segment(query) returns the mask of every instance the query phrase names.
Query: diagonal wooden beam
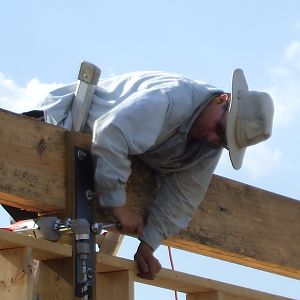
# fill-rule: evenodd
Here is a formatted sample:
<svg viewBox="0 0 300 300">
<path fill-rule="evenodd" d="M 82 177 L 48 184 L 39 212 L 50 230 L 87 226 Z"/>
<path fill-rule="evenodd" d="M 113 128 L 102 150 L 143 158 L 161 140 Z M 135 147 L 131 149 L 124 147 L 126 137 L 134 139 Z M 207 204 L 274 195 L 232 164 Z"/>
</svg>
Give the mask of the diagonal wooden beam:
<svg viewBox="0 0 300 300">
<path fill-rule="evenodd" d="M 165 244 L 189 251 L 202 254 L 296 278 L 300 278 L 300 224 L 299 220 L 300 210 L 300 202 L 286 197 L 218 176 L 214 176 L 204 201 L 196 213 L 188 228 L 169 240 L 165 241 Z M 0 111 L 0 137 L 1 141 L 0 154 L 0 202 L 41 213 L 47 213 L 57 211 L 68 215 L 67 210 L 70 205 L 65 203 L 72 201 L 72 191 L 67 191 L 66 184 L 70 179 L 66 171 L 66 163 L 70 164 L 70 155 L 73 155 L 72 150 L 66 140 L 72 140 L 72 144 L 89 149 L 91 141 L 89 136 L 79 133 L 74 133 L 34 120 L 4 111 Z M 133 172 L 127 187 L 129 205 L 139 213 L 145 216 L 146 206 L 154 199 L 154 180 L 150 169 L 135 158 L 133 162 Z M 96 221 L 103 221 L 107 220 L 98 212 Z"/>
</svg>

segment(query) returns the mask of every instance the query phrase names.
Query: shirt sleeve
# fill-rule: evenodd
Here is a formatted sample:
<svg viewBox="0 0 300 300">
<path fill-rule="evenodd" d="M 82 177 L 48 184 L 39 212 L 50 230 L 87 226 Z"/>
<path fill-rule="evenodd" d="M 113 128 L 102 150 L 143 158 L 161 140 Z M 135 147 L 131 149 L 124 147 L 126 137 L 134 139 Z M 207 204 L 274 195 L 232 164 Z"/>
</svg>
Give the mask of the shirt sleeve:
<svg viewBox="0 0 300 300">
<path fill-rule="evenodd" d="M 189 222 L 197 208 L 203 200 L 212 177 L 215 168 L 219 160 L 222 150 L 215 149 L 213 154 L 205 158 L 189 169 L 168 174 L 162 177 L 162 183 L 156 198 L 150 209 L 145 227 L 144 228 L 144 232 L 140 239 L 150 245 L 153 250 L 156 250 L 163 240 L 177 233 L 182 229 L 187 227 Z"/>
<path fill-rule="evenodd" d="M 92 152 L 96 159 L 95 180 L 97 188 L 100 192 L 100 204 L 104 207 L 115 207 L 124 205 L 126 202 L 126 185 L 128 178 L 131 173 L 131 163 L 127 155 L 137 155 L 143 153 L 150 147 L 154 145 L 162 129 L 167 111 L 169 106 L 169 98 L 164 94 L 163 90 L 145 90 L 132 95 L 95 122 L 92 148 Z"/>
</svg>

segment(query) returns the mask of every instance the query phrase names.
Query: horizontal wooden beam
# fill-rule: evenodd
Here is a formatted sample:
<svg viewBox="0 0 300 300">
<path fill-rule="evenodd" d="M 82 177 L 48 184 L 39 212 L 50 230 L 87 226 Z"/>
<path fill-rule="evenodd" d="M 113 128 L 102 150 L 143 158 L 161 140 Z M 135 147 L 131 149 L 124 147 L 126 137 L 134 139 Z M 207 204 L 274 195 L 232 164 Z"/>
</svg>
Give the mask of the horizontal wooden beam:
<svg viewBox="0 0 300 300">
<path fill-rule="evenodd" d="M 0 202 L 6 204 L 34 211 L 43 211 L 60 210 L 65 209 L 66 205 L 65 168 L 65 151 L 66 147 L 65 142 L 66 131 L 38 121 L 30 118 L 24 117 L 11 113 L 0 111 L 0 124 L 1 122 L 0 135 L 1 144 L 0 151 Z"/>
<path fill-rule="evenodd" d="M 134 277 L 133 280 L 137 282 L 177 291 L 188 294 L 209 293 L 218 291 L 219 292 L 229 293 L 237 297 L 239 297 L 234 299 L 289 299 L 284 297 L 269 294 L 251 289 L 241 287 L 214 280 L 167 269 L 163 268 L 155 278 L 154 280 L 145 280 L 137 276 L 138 270 L 135 262 L 131 260 L 105 254 L 97 253 L 96 264 L 96 273 L 107 273 L 121 271 L 132 271 Z"/>
<path fill-rule="evenodd" d="M 17 248 L 29 247 L 33 249 L 33 255 L 32 253 L 34 259 L 43 260 L 58 258 L 63 258 L 72 257 L 72 246 L 64 244 L 59 244 L 55 242 L 51 242 L 43 239 L 25 235 L 0 229 L 0 250 L 8 249 Z"/>
<path fill-rule="evenodd" d="M 185 250 L 190 251 L 295 278 L 300 278 L 300 224 L 299 220 L 300 210 L 300 202 L 286 197 L 218 176 L 214 176 L 206 196 L 188 228 L 164 243 Z M 66 161 L 70 165 L 70 156 L 74 155 L 69 143 L 88 149 L 92 139 L 85 134 L 74 133 L 34 120 L 4 111 L 0 111 L 0 120 L 1 124 L 0 133 L 1 144 L 0 151 L 0 203 L 4 203 L 41 213 L 48 213 L 56 211 L 67 212 L 67 193 L 69 204 L 73 197 L 71 190 L 67 191 L 66 183 L 71 180 L 66 171 Z M 145 215 L 147 205 L 153 200 L 155 183 L 151 170 L 137 159 L 133 159 L 133 172 L 127 186 L 127 192 L 129 205 L 142 215 Z M 107 221 L 99 212 L 96 221 Z"/>
<path fill-rule="evenodd" d="M 138 270 L 135 262 L 128 259 L 118 257 L 105 254 L 98 252 L 96 258 L 96 273 L 107 273 L 119 271 L 131 271 L 133 281 L 173 290 L 177 290 L 189 294 L 207 293 L 216 291 L 228 293 L 242 297 L 241 299 L 265 299 L 288 299 L 288 298 L 276 296 L 270 294 L 217 281 L 201 277 L 167 269 L 162 269 L 154 281 L 144 280 L 137 276 Z M 42 260 L 51 260 L 58 258 L 67 258 L 72 256 L 72 250 L 70 245 L 60 244 L 56 242 L 51 242 L 41 239 L 25 235 L 4 230 L 0 230 L 0 251 L 9 250 L 21 248 L 23 249 L 28 248 L 32 249 L 32 258 Z"/>
</svg>

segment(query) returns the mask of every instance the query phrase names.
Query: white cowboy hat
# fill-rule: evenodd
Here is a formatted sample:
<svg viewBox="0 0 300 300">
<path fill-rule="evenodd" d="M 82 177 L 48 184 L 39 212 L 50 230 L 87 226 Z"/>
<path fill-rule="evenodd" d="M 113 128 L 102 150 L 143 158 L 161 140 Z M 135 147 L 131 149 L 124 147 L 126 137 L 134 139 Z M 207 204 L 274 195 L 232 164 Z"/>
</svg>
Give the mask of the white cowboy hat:
<svg viewBox="0 0 300 300">
<path fill-rule="evenodd" d="M 256 144 L 265 140 L 271 137 L 274 111 L 273 101 L 269 93 L 254 91 L 249 91 L 247 82 L 243 72 L 241 69 L 236 69 L 233 74 L 232 81 L 232 88 L 230 109 L 228 113 L 226 127 L 226 134 L 230 158 L 233 168 L 237 170 L 241 168 L 246 150 L 247 147 Z"/>
</svg>

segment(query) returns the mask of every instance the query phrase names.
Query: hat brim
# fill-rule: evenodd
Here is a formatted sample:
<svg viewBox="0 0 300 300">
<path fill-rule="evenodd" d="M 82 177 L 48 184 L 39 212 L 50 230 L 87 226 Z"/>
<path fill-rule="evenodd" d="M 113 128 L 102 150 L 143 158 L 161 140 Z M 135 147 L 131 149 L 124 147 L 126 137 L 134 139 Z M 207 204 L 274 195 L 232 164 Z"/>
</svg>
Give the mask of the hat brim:
<svg viewBox="0 0 300 300">
<path fill-rule="evenodd" d="M 246 148 L 241 148 L 237 145 L 236 140 L 236 120 L 239 104 L 239 99 L 241 99 L 242 95 L 248 93 L 249 91 L 247 82 L 243 72 L 241 69 L 235 69 L 233 73 L 232 79 L 232 83 L 231 102 L 230 109 L 227 116 L 226 129 L 226 134 L 229 153 L 230 158 L 233 168 L 237 170 L 241 168 L 246 150 Z"/>
</svg>

